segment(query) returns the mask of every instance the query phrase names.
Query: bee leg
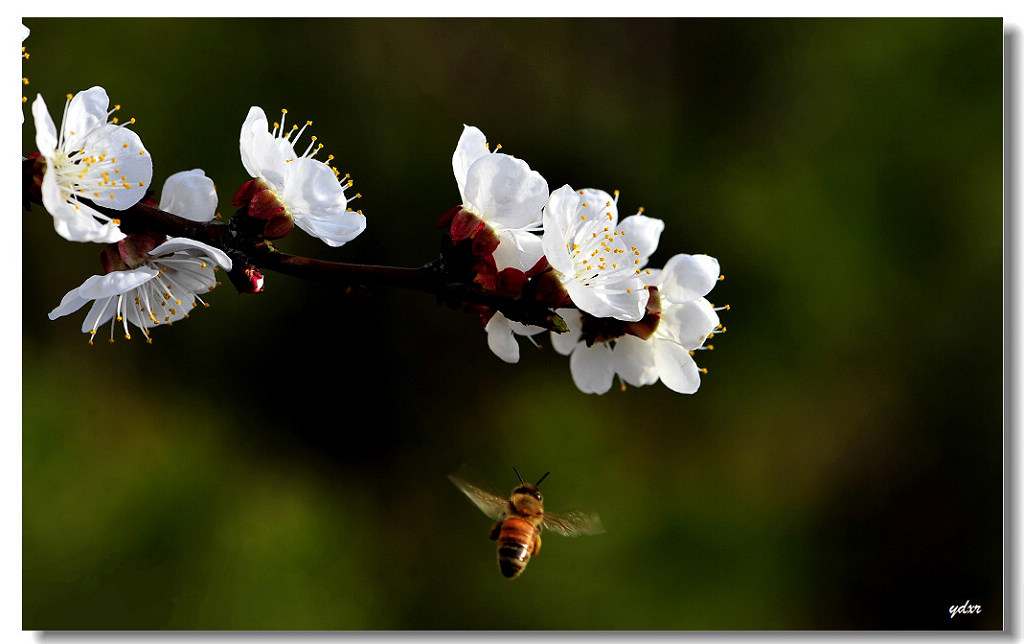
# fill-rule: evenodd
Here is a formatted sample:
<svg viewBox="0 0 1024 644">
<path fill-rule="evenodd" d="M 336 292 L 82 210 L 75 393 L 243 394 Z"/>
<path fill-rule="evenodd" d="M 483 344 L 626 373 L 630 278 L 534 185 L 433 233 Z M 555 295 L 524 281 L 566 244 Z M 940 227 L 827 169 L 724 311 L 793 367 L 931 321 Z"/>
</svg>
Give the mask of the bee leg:
<svg viewBox="0 0 1024 644">
<path fill-rule="evenodd" d="M 541 545 L 541 539 L 540 535 L 535 533 L 534 538 L 533 546 L 531 552 L 531 556 L 535 556 L 539 552 Z"/>
<path fill-rule="evenodd" d="M 489 540 L 497 540 L 499 536 L 502 524 L 502 520 L 498 520 L 493 525 L 489 534 Z"/>
</svg>

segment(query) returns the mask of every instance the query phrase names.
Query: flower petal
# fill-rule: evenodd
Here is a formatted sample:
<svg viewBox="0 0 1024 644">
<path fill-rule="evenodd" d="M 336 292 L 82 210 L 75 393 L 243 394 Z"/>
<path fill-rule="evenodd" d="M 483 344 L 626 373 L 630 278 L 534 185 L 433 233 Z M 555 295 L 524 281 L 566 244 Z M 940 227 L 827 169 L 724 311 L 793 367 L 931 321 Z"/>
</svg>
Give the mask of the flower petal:
<svg viewBox="0 0 1024 644">
<path fill-rule="evenodd" d="M 43 97 L 40 93 L 32 104 L 32 111 L 36 132 L 36 144 L 39 151 L 44 158 L 48 159 L 52 158 L 58 144 L 57 130 L 45 104 Z"/>
<path fill-rule="evenodd" d="M 251 177 L 259 177 L 259 167 L 254 158 L 254 138 L 257 133 L 268 133 L 268 121 L 263 109 L 252 105 L 241 128 L 239 143 L 241 160 L 244 167 Z"/>
<path fill-rule="evenodd" d="M 464 125 L 464 129 L 453 155 L 452 164 L 454 174 L 463 203 L 466 203 L 465 188 L 469 169 L 475 161 L 490 153 L 486 143 L 486 138 L 481 130 L 473 126 Z"/>
<path fill-rule="evenodd" d="M 464 204 L 494 227 L 516 229 L 536 226 L 542 220 L 542 211 L 548 199 L 548 188 L 546 180 L 536 171 L 532 171 L 526 162 L 502 153 L 495 153 L 479 158 L 470 166 L 464 190 Z"/>
<path fill-rule="evenodd" d="M 499 243 L 492 254 L 498 272 L 510 266 L 525 272 L 531 269 L 540 259 L 544 254 L 542 246 L 541 237 L 537 234 L 522 230 L 502 230 L 497 233 Z"/>
<path fill-rule="evenodd" d="M 636 214 L 625 218 L 620 222 L 618 228 L 625 235 L 626 245 L 635 248 L 636 254 L 635 259 L 640 261 L 636 265 L 637 269 L 645 267 L 651 255 L 657 248 L 660 237 L 665 225 L 662 220 L 640 214 Z"/>
<path fill-rule="evenodd" d="M 212 220 L 216 213 L 218 201 L 214 183 L 200 168 L 172 174 L 164 183 L 159 204 L 160 209 L 184 218 L 198 222 L 207 222 Z"/>
<path fill-rule="evenodd" d="M 95 275 L 87 279 L 79 289 L 79 296 L 88 299 L 98 299 L 128 292 L 140 286 L 155 277 L 160 271 L 149 267 L 143 266 L 135 269 L 122 271 L 114 271 L 105 275 Z"/>
<path fill-rule="evenodd" d="M 573 279 L 563 283 L 572 301 L 580 310 L 599 318 L 612 318 L 625 321 L 638 321 L 644 317 L 649 294 L 638 277 L 624 279 L 610 284 L 590 286 Z"/>
<path fill-rule="evenodd" d="M 93 130 L 107 123 L 109 100 L 106 91 L 101 87 L 95 86 L 75 94 L 68 103 L 62 124 L 62 130 L 64 137 L 63 144 L 64 150 L 73 150 L 83 147 L 88 147 L 87 140 L 93 140 Z"/>
<path fill-rule="evenodd" d="M 615 361 L 615 370 L 626 383 L 635 386 L 643 386 L 652 384 L 658 381 L 659 377 L 655 357 L 654 342 L 648 340 L 646 341 L 631 335 L 625 335 L 616 339 L 613 354 Z"/>
<path fill-rule="evenodd" d="M 73 204 L 65 200 L 53 172 L 45 172 L 40 189 L 44 207 L 53 217 L 55 230 L 61 236 L 70 241 L 85 242 L 114 243 L 126 238 L 117 225 L 109 221 L 103 224 L 92 216 L 100 215 L 85 203 Z"/>
<path fill-rule="evenodd" d="M 709 302 L 702 297 L 682 304 L 668 303 L 663 308 L 660 321 L 656 332 L 658 336 L 671 338 L 675 342 L 687 349 L 694 349 L 701 346 L 709 335 L 719 325 L 719 317 Z"/>
<path fill-rule="evenodd" d="M 720 273 L 719 263 L 715 258 L 702 254 L 698 255 L 678 254 L 669 259 L 663 270 L 659 290 L 663 297 L 675 302 L 684 302 L 705 296 L 717 283 Z"/>
<path fill-rule="evenodd" d="M 570 369 L 573 380 L 577 387 L 584 393 L 590 393 L 603 394 L 610 389 L 614 376 L 614 358 L 611 350 L 607 343 L 597 343 L 590 347 L 583 345 L 574 350 L 570 357 Z"/>
<path fill-rule="evenodd" d="M 185 252 L 194 257 L 207 257 L 225 269 L 230 270 L 232 263 L 231 259 L 221 250 L 199 241 L 187 238 L 171 238 L 151 250 L 148 254 L 152 257 L 156 257 L 181 252 Z"/>
<path fill-rule="evenodd" d="M 251 177 L 265 179 L 276 191 L 285 188 L 284 178 L 287 171 L 288 160 L 296 156 L 292 146 L 286 139 L 274 137 L 268 130 L 268 123 L 262 109 L 254 106 L 250 110 L 240 134 L 240 151 L 242 163 Z"/>
<path fill-rule="evenodd" d="M 585 188 L 578 191 L 580 201 L 588 204 L 588 207 L 594 208 L 601 213 L 603 220 L 607 220 L 611 226 L 618 226 L 618 213 L 616 200 L 607 192 L 601 189 L 589 188 Z"/>
<path fill-rule="evenodd" d="M 151 183 L 153 171 L 152 158 L 146 150 L 138 134 L 124 127 L 113 125 L 101 125 L 94 136 L 98 137 L 90 151 L 94 154 L 100 154 L 104 152 L 117 159 L 117 167 L 120 171 L 118 181 L 124 188 L 109 192 L 112 198 L 103 200 L 101 205 L 117 210 L 124 210 L 138 203 L 144 196 Z"/>
<path fill-rule="evenodd" d="M 669 341 L 657 341 L 654 345 L 654 355 L 658 373 L 662 383 L 675 392 L 688 394 L 696 392 L 700 383 L 700 374 L 696 364 L 686 349 L 679 345 Z"/>
<path fill-rule="evenodd" d="M 506 317 L 499 311 L 492 316 L 485 327 L 488 345 L 492 352 L 504 361 L 510 363 L 517 363 L 520 357 L 519 346 Z"/>
<path fill-rule="evenodd" d="M 366 227 L 366 219 L 364 215 L 350 210 L 346 210 L 317 217 L 295 217 L 295 225 L 302 229 L 307 233 L 319 239 L 329 246 L 338 247 L 352 240 L 364 231 Z"/>
<path fill-rule="evenodd" d="M 565 185 L 550 194 L 543 212 L 543 225 L 542 248 L 549 263 L 554 269 L 566 275 L 572 275 L 575 271 L 567 245 L 570 241 L 578 207 L 580 202 L 579 196 L 569 185 Z"/>
<path fill-rule="evenodd" d="M 91 300 L 80 296 L 80 286 L 68 292 L 62 299 L 58 306 L 48 313 L 48 319 L 54 320 L 65 315 L 75 312 Z M 99 276 L 93 276 L 90 278 Z"/>
<path fill-rule="evenodd" d="M 355 238 L 365 229 L 366 221 L 363 215 L 349 210 L 343 184 L 338 181 L 333 169 L 324 163 L 308 158 L 297 158 L 288 164 L 284 190 L 282 197 L 297 226 L 331 246 L 339 246 Z"/>
</svg>

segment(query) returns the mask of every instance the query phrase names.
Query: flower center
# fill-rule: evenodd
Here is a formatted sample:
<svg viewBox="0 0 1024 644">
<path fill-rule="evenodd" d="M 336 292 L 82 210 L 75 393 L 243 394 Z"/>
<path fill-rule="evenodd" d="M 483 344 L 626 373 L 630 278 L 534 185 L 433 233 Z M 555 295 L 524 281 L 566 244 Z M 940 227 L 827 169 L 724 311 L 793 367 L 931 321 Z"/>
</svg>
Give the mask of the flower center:
<svg viewBox="0 0 1024 644">
<path fill-rule="evenodd" d="M 608 201 L 599 211 L 588 203 L 583 201 L 577 224 L 571 237 L 566 243 L 575 271 L 573 278 L 587 286 L 591 286 L 600 281 L 632 277 L 638 273 L 639 253 L 636 247 L 628 244 L 624 231 L 616 230 L 613 216 L 610 210 L 612 203 Z"/>
<path fill-rule="evenodd" d="M 80 197 L 99 202 L 104 198 L 115 199 L 114 191 L 133 188 L 133 182 L 122 173 L 117 157 L 110 154 L 102 142 L 102 129 L 110 123 L 99 122 L 84 133 L 66 130 L 62 124 L 58 146 L 49 162 L 63 201 L 76 202 Z M 67 150 L 71 137 L 75 137 L 78 149 Z M 66 123 L 68 107 L 72 96 L 68 95 L 62 122 Z M 107 114 L 107 118 L 121 107 L 116 104 Z M 121 149 L 128 149 L 131 144 L 124 142 Z M 89 151 L 93 147 L 99 147 L 102 151 Z M 116 117 L 111 123 L 117 124 Z M 138 186 L 144 186 L 143 182 L 139 182 Z M 80 207 L 75 202 L 75 209 Z M 129 121 L 134 124 L 134 118 Z"/>
<path fill-rule="evenodd" d="M 284 124 L 288 109 L 282 109 L 281 123 L 273 123 L 274 130 L 270 133 L 276 138 L 288 142 L 294 151 L 294 145 L 307 127 L 312 125 L 312 121 L 308 120 L 300 127 L 294 124 L 287 131 Z M 297 158 L 312 158 L 325 146 L 320 143 L 315 135 L 311 135 L 310 142 L 304 152 L 297 157 L 286 159 L 286 163 L 290 162 Z M 322 162 L 328 166 L 346 187 L 352 187 L 354 183 L 349 174 L 342 175 L 338 169 L 330 165 L 335 157 L 331 154 L 327 154 L 327 160 Z M 353 197 L 347 199 L 347 203 L 360 198 L 361 194 L 357 194 Z"/>
</svg>

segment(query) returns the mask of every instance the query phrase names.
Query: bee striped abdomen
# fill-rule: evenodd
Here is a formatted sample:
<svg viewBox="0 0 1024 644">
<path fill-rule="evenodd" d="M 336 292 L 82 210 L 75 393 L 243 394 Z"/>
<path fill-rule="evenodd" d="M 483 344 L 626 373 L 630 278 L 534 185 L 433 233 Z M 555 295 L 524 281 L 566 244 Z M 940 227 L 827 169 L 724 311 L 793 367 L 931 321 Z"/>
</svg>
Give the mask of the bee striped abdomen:
<svg viewBox="0 0 1024 644">
<path fill-rule="evenodd" d="M 531 555 L 534 545 L 535 529 L 531 523 L 523 519 L 513 516 L 505 519 L 502 523 L 498 540 L 498 559 L 499 567 L 504 577 L 511 579 L 519 575 L 525 567 Z"/>
</svg>

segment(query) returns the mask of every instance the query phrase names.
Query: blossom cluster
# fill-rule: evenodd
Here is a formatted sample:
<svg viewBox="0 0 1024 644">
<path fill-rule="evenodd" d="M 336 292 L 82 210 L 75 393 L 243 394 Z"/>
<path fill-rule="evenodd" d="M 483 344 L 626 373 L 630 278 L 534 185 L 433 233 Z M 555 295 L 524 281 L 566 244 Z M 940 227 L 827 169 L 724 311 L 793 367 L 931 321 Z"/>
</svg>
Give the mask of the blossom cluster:
<svg viewBox="0 0 1024 644">
<path fill-rule="evenodd" d="M 114 116 L 121 106 L 111 108 L 106 91 L 97 86 L 67 97 L 58 131 L 41 94 L 32 104 L 38 152 L 33 155 L 39 200 L 53 219 L 56 232 L 69 241 L 107 244 L 101 254 L 102 271 L 68 293 L 48 317 L 61 318 L 92 302 L 82 327 L 91 345 L 99 327 L 109 322 L 111 343 L 119 322 L 125 338 L 131 338 L 130 325 L 139 328 L 149 343 L 152 327 L 185 319 L 192 308 L 205 303 L 200 296 L 217 287 L 216 269 L 232 270 L 233 261 L 225 250 L 195 239 L 168 236 L 138 224 L 127 231 L 118 214 L 142 202 L 189 221 L 208 223 L 217 216 L 218 199 L 214 183 L 201 169 L 178 172 L 166 179 L 157 204 L 150 188 L 154 165 L 138 134 Z M 262 108 L 252 107 L 242 126 L 238 145 L 242 164 L 252 178 L 240 188 L 232 203 L 240 208 L 238 216 L 263 239 L 278 239 L 296 226 L 331 246 L 340 246 L 365 230 L 365 216 L 351 209 L 345 192 L 353 183 L 325 161 L 312 159 L 323 146 L 314 140 L 301 154 L 294 147 L 306 126 L 285 129 L 284 118 L 271 129 Z M 249 267 L 249 293 L 262 289 L 262 275 Z"/>
<path fill-rule="evenodd" d="M 720 278 L 718 261 L 706 255 L 675 254 L 660 268 L 648 267 L 664 229 L 664 222 L 639 211 L 619 219 L 618 192 L 564 185 L 550 191 L 548 182 L 524 161 L 490 147 L 480 129 L 465 125 L 451 161 L 461 202 L 439 219 L 438 226 L 444 230 L 439 261 L 445 283 L 461 283 L 494 297 L 461 305 L 481 318 L 490 351 L 509 364 L 520 361 L 519 337 L 532 338 L 549 331 L 555 352 L 568 356 L 572 379 L 583 393 L 607 393 L 617 377 L 622 387 L 662 383 L 674 392 L 693 393 L 699 388 L 701 372 L 692 357 L 721 327 L 717 309 L 705 298 Z M 31 104 L 37 150 L 31 157 L 31 194 L 52 217 L 55 231 L 68 241 L 102 243 L 101 271 L 70 291 L 48 315 L 53 320 L 90 306 L 81 327 L 91 344 L 100 327 L 109 323 L 109 341 L 118 333 L 130 339 L 134 327 L 150 342 L 152 328 L 184 320 L 218 284 L 216 272 L 223 268 L 241 292 L 261 292 L 264 277 L 246 254 L 220 237 L 171 236 L 150 220 L 127 216 L 143 207 L 170 214 L 203 230 L 218 218 L 218 192 L 201 168 L 174 173 L 164 181 L 158 200 L 152 187 L 153 161 L 130 120 L 121 123 L 102 86 L 67 96 L 58 130 L 41 94 Z M 331 165 L 335 157 L 318 158 L 323 147 L 313 135 L 303 149 L 297 146 L 310 123 L 286 125 L 287 111 L 282 109 L 280 121 L 271 124 L 262 108 L 252 106 L 242 123 L 238 146 L 241 164 L 249 176 L 230 201 L 238 209 L 225 227 L 233 240 L 264 248 L 297 228 L 335 248 L 353 240 L 366 229 L 366 216 L 350 207 L 352 180 Z"/>
<path fill-rule="evenodd" d="M 722 331 L 718 310 L 705 298 L 721 277 L 717 260 L 706 255 L 674 254 L 660 270 L 646 266 L 657 247 L 665 222 L 639 212 L 619 219 L 618 196 L 594 188 L 575 189 L 566 184 L 549 192 L 547 181 L 523 160 L 489 148 L 484 134 L 477 127 L 465 126 L 451 161 L 462 203 L 439 221 L 450 237 L 450 264 L 463 266 L 473 280 L 486 287 L 503 289 L 518 297 L 526 293 L 551 306 L 565 325 L 550 335 L 554 350 L 570 357 L 571 377 L 582 392 L 602 394 L 610 389 L 617 375 L 622 385 L 645 386 L 660 381 L 675 392 L 692 393 L 698 389 L 702 371 L 691 357 L 714 333 Z M 489 348 L 501 359 L 512 364 L 520 360 L 518 336 L 533 337 L 547 329 L 510 319 L 496 307 L 475 307 L 484 324 Z"/>
</svg>

